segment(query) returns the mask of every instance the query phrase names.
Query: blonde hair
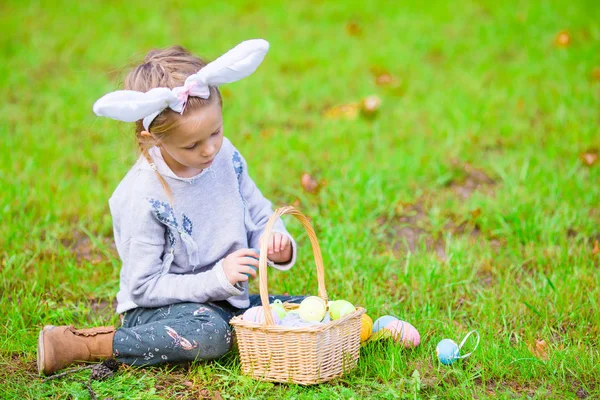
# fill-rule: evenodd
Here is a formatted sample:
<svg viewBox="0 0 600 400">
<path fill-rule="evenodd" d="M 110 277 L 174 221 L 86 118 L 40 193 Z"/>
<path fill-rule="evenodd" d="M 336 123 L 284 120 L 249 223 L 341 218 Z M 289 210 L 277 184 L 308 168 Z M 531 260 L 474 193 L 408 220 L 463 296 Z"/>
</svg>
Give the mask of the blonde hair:
<svg viewBox="0 0 600 400">
<path fill-rule="evenodd" d="M 143 63 L 132 69 L 125 78 L 124 89 L 145 92 L 157 87 L 166 87 L 172 89 L 179 86 L 183 86 L 186 78 L 206 66 L 207 62 L 193 55 L 181 46 L 172 46 L 168 48 L 151 50 L 145 57 Z M 178 113 L 166 107 L 153 121 L 149 127 L 152 137 L 144 136 L 140 133 L 145 130 L 141 120 L 136 122 L 135 134 L 138 148 L 140 152 L 151 165 L 153 161 L 148 152 L 151 147 L 157 145 L 179 125 Z M 190 96 L 185 107 L 184 114 L 197 109 L 205 107 L 217 101 L 222 108 L 222 97 L 218 87 L 210 87 L 210 95 L 208 99 Z M 157 176 L 166 192 L 171 203 L 173 202 L 171 190 L 163 176 L 155 170 Z"/>
</svg>

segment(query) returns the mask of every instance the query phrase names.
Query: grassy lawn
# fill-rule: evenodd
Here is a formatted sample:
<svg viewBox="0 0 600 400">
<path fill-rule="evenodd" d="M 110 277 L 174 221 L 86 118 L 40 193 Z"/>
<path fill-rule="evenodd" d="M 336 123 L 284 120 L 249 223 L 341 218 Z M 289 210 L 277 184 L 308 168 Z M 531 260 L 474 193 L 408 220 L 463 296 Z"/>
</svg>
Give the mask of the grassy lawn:
<svg viewBox="0 0 600 400">
<path fill-rule="evenodd" d="M 324 254 L 328 295 L 365 306 L 373 319 L 390 312 L 411 323 L 421 332 L 422 344 L 409 351 L 382 341 L 363 347 L 358 368 L 337 381 L 311 387 L 257 382 L 240 374 L 239 358 L 235 352 L 215 362 L 141 369 L 124 366 L 114 378 L 92 384 L 99 398 L 125 399 L 192 398 L 481 398 L 592 398 L 600 396 L 600 248 L 600 9 L 594 1 L 431 2 L 427 7 L 416 1 L 330 2 L 242 2 L 144 1 L 28 2 L 7 0 L 0 3 L 0 93 L 3 99 L 0 115 L 0 399 L 90 398 L 79 380 L 88 378 L 89 371 L 45 383 L 38 377 L 35 365 L 37 334 L 44 324 L 119 325 L 113 310 L 120 265 L 113 243 L 108 198 L 136 158 L 132 125 L 95 117 L 90 109 L 97 98 L 119 85 L 130 64 L 141 60 L 147 50 L 178 43 L 211 60 L 244 39 L 263 37 L 272 45 L 264 63 L 251 78 L 223 87 L 225 133 L 247 158 L 253 178 L 275 205 L 295 204 L 313 220 Z M 285 220 L 302 247 L 298 263 L 291 271 L 270 273 L 271 293 L 316 294 L 316 276 L 308 241 L 298 221 Z M 435 345 L 445 337 L 458 341 L 473 328 L 481 332 L 481 345 L 469 359 L 444 367 L 436 360 Z M 376 114 L 369 117 L 358 112 L 357 104 L 372 94 L 382 99 Z M 321 185 L 316 193 L 308 193 L 299 182 L 306 171 Z"/>
</svg>

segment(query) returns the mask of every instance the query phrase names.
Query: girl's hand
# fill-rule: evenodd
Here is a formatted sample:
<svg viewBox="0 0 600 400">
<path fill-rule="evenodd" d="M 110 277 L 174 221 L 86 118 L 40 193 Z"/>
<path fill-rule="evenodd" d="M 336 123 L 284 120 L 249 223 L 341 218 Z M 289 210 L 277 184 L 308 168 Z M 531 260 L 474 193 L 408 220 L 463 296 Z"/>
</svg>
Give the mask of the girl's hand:
<svg viewBox="0 0 600 400">
<path fill-rule="evenodd" d="M 251 249 L 240 249 L 228 255 L 223 262 L 223 269 L 229 282 L 233 285 L 241 281 L 247 281 L 249 278 L 249 274 L 252 278 L 256 278 L 256 270 L 250 266 L 252 266 L 258 269 L 259 263 L 258 257 L 259 257 L 258 253 Z"/>
<path fill-rule="evenodd" d="M 292 255 L 292 249 L 291 242 L 288 236 L 284 234 L 277 232 L 273 232 L 272 236 L 268 244 L 268 259 L 276 263 L 286 263 L 291 259 Z M 261 235 L 259 241 L 262 248 L 262 243 L 264 239 L 264 235 Z"/>
</svg>

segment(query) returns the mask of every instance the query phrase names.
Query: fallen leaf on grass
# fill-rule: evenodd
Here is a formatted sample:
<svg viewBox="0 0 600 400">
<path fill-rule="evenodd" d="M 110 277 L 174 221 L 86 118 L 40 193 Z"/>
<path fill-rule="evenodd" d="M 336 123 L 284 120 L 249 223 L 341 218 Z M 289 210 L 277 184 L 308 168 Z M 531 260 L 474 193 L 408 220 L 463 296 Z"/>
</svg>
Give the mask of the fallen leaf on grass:
<svg viewBox="0 0 600 400">
<path fill-rule="evenodd" d="M 360 104 L 356 103 L 348 103 L 350 104 L 345 104 L 331 107 L 325 110 L 323 114 L 324 117 L 330 119 L 339 119 L 343 118 L 352 120 L 358 116 L 360 108 Z"/>
<path fill-rule="evenodd" d="M 563 30 L 558 33 L 555 38 L 555 45 L 558 47 L 566 47 L 570 45 L 571 39 L 569 32 L 565 30 Z"/>
<path fill-rule="evenodd" d="M 399 83 L 398 79 L 397 79 L 388 71 L 379 67 L 375 66 L 370 68 L 370 73 L 374 76 L 376 85 L 379 86 L 391 86 Z"/>
<path fill-rule="evenodd" d="M 600 67 L 594 67 L 594 69 L 592 71 L 591 77 L 593 81 L 600 81 Z"/>
<path fill-rule="evenodd" d="M 375 77 L 375 82 L 377 86 L 388 86 L 396 83 L 397 81 L 392 75 L 386 72 L 379 75 Z"/>
<path fill-rule="evenodd" d="M 597 239 L 594 244 L 594 247 L 592 251 L 592 255 L 596 256 L 596 255 L 600 254 L 600 249 L 599 242 Z"/>
<path fill-rule="evenodd" d="M 478 208 L 476 209 L 472 211 L 471 210 L 471 215 L 473 219 L 475 219 L 481 214 L 481 210 L 482 209 Z"/>
<path fill-rule="evenodd" d="M 211 394 L 209 390 L 205 388 L 203 388 L 199 390 L 199 393 L 200 399 L 210 399 L 212 398 Z"/>
<path fill-rule="evenodd" d="M 305 172 L 302 176 L 301 180 L 301 184 L 303 188 L 306 192 L 313 193 L 319 192 L 318 191 L 320 187 L 319 182 L 309 174 Z"/>
<path fill-rule="evenodd" d="M 351 21 L 346 24 L 346 32 L 351 36 L 358 37 L 362 35 L 362 29 L 358 23 Z"/>
<path fill-rule="evenodd" d="M 191 381 L 187 381 L 187 380 L 183 382 L 183 385 L 187 387 L 193 387 L 193 383 Z"/>
<path fill-rule="evenodd" d="M 580 155 L 580 158 L 585 165 L 590 166 L 594 165 L 597 161 L 598 161 L 599 157 L 598 151 L 594 150 L 588 150 Z"/>
<path fill-rule="evenodd" d="M 363 99 L 361 103 L 361 110 L 364 115 L 368 117 L 371 117 L 375 115 L 379 109 L 381 105 L 381 99 L 375 95 L 371 95 Z"/>
<path fill-rule="evenodd" d="M 542 339 L 538 340 L 536 339 L 534 348 L 531 350 L 534 355 L 535 356 L 540 359 L 545 360 L 547 359 L 547 345 L 546 341 Z"/>
<path fill-rule="evenodd" d="M 350 103 L 329 107 L 323 111 L 323 116 L 328 119 L 345 119 L 352 120 L 356 119 L 360 112 L 364 116 L 369 118 L 375 116 L 379 109 L 382 103 L 381 98 L 375 95 L 370 95 L 361 100 L 359 103 Z"/>
<path fill-rule="evenodd" d="M 223 400 L 222 396 L 221 396 L 219 391 L 216 391 L 213 396 L 213 400 Z"/>
</svg>

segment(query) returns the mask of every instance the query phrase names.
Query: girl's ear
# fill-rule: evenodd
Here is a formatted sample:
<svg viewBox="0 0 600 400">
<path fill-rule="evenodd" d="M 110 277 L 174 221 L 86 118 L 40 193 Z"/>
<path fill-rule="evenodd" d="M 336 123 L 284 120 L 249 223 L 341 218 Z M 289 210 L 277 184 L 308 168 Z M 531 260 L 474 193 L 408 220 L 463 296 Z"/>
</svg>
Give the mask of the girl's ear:
<svg viewBox="0 0 600 400">
<path fill-rule="evenodd" d="M 146 138 L 148 138 L 152 137 L 152 134 L 148 131 L 144 130 L 140 132 L 140 135 Z"/>
</svg>

